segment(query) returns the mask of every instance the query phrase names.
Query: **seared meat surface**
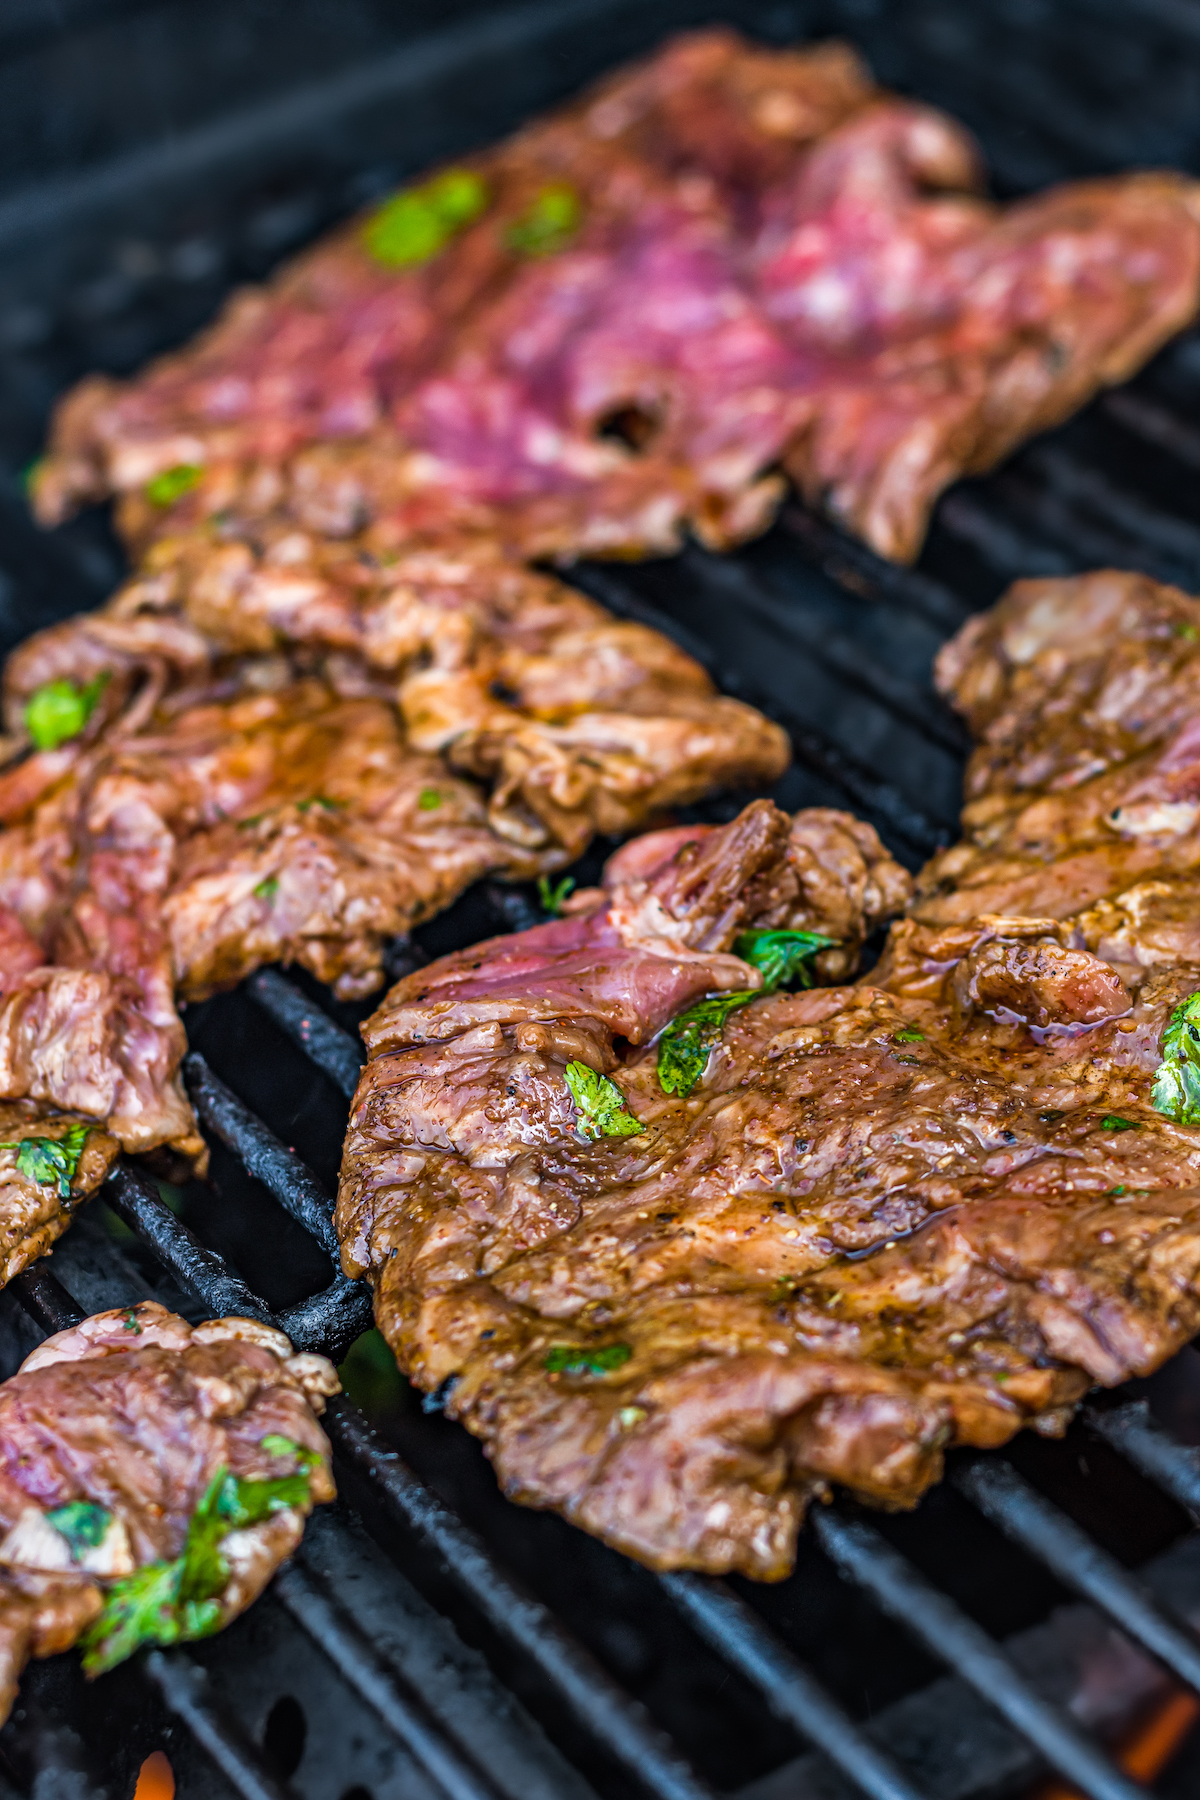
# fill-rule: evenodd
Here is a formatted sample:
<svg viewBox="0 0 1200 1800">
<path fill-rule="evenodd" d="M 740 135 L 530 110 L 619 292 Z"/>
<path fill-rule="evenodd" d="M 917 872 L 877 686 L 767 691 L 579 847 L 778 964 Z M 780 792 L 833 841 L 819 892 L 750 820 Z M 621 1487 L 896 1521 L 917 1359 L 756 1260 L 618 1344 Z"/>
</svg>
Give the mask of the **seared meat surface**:
<svg viewBox="0 0 1200 1800">
<path fill-rule="evenodd" d="M 345 1266 L 374 1281 L 377 1317 L 404 1367 L 485 1441 L 507 1494 L 566 1515 L 654 1566 L 785 1574 L 806 1502 L 833 1481 L 880 1505 L 910 1505 L 938 1474 L 947 1444 L 998 1445 L 1024 1424 L 1057 1433 L 1087 1387 L 1150 1372 L 1200 1326 L 1200 1111 L 1181 1045 L 1200 977 L 1190 885 L 1200 813 L 1191 752 L 1200 604 L 1134 576 L 1022 584 L 943 652 L 939 675 L 981 739 L 969 774 L 964 843 L 931 862 L 878 967 L 859 985 L 763 994 L 750 928 L 847 930 L 780 889 L 799 873 L 783 828 L 761 804 L 702 840 L 680 831 L 635 841 L 612 860 L 608 896 L 580 896 L 580 912 L 556 925 L 450 958 L 399 984 L 364 1031 L 370 1056 L 352 1112 L 337 1215 Z M 711 1021 L 683 1080 L 678 1047 L 698 1000 Z"/>
<path fill-rule="evenodd" d="M 320 662 L 339 689 L 395 699 L 407 747 L 484 783 L 497 862 L 537 857 L 541 868 L 575 859 L 596 831 L 621 836 L 669 807 L 690 803 L 718 787 L 759 787 L 781 775 L 790 754 L 786 735 L 754 709 L 716 693 L 707 674 L 664 636 L 639 624 L 623 622 L 563 583 L 514 562 L 480 539 L 387 553 L 368 533 L 348 542 L 322 539 L 273 518 L 248 539 L 222 540 L 200 531 L 163 540 L 107 608 L 36 635 L 10 658 L 4 679 L 9 728 L 17 733 L 30 696 L 52 678 L 84 684 L 106 673 L 144 717 L 146 703 L 134 677 L 152 688 L 186 681 L 217 658 L 287 649 Z"/>
<path fill-rule="evenodd" d="M 0 1100 L 0 1286 L 46 1251 L 67 1226 L 74 1210 L 99 1187 L 120 1150 L 118 1140 L 94 1119 L 67 1115 L 33 1099 Z M 19 1034 L 21 1023 L 0 1012 L 1 1043 L 11 1058 L 15 1023 Z M 31 1085 L 12 1073 L 11 1064 L 1 1070 L 9 1085 Z"/>
<path fill-rule="evenodd" d="M 426 548 L 396 559 L 275 529 L 251 544 L 191 536 L 159 543 L 144 570 L 104 609 L 37 633 L 11 656 L 4 674 L 8 764 L 0 772 L 0 1098 L 31 1099 L 102 1121 L 128 1152 L 167 1146 L 194 1163 L 205 1153 L 177 1075 L 186 1044 L 176 1001 L 202 998 L 270 962 L 300 962 L 346 999 L 378 987 L 384 944 L 439 911 L 485 873 L 523 879 L 573 860 L 597 830 L 617 834 L 723 785 L 760 785 L 785 768 L 787 736 L 750 707 L 716 694 L 706 673 L 656 632 L 620 622 L 560 582 L 516 565 L 480 543 Z M 39 706 L 75 708 L 65 740 L 36 749 Z"/>
<path fill-rule="evenodd" d="M 299 1542 L 312 1504 L 334 1498 L 327 1443 L 315 1419 L 339 1384 L 333 1366 L 317 1355 L 295 1355 L 283 1334 L 250 1320 L 227 1318 L 192 1326 L 154 1302 L 101 1314 L 46 1340 L 0 1388 L 0 1720 L 10 1711 L 25 1661 L 67 1649 L 82 1637 L 89 1674 L 111 1667 L 142 1644 L 212 1635 L 251 1603 Z"/>
<path fill-rule="evenodd" d="M 935 856 L 919 878 L 910 920 L 892 934 L 889 985 L 934 993 L 984 929 L 999 937 L 1035 938 L 1055 944 L 1054 957 L 1092 953 L 1135 991 L 1148 971 L 1200 963 L 1200 919 L 1195 902 L 1195 870 L 1200 861 L 1200 770 L 1200 601 L 1127 571 L 1103 571 L 1064 580 L 1019 582 L 990 613 L 970 622 L 941 653 L 937 676 L 944 692 L 963 711 L 979 741 L 968 768 L 962 842 Z"/>
<path fill-rule="evenodd" d="M 422 532 L 486 532 L 528 557 L 664 551 L 689 531 L 722 546 L 762 530 L 779 502 L 781 463 L 806 495 L 887 556 L 914 557 L 937 494 L 960 473 L 989 467 L 1028 434 L 1063 419 L 1100 386 L 1122 379 L 1194 315 L 1200 290 L 1200 223 L 1196 184 L 1169 174 L 1139 174 L 1071 186 L 1003 208 L 982 199 L 979 157 L 968 135 L 941 114 L 883 93 L 845 46 L 766 52 L 721 29 L 683 37 L 495 149 L 429 179 L 298 259 L 262 290 L 238 294 L 207 334 L 129 383 L 93 377 L 64 402 L 35 492 L 42 518 L 56 521 L 82 500 L 122 494 L 124 530 L 141 543 L 169 518 L 254 517 L 282 505 L 298 525 L 342 536 L 372 519 L 399 544 Z"/>
</svg>

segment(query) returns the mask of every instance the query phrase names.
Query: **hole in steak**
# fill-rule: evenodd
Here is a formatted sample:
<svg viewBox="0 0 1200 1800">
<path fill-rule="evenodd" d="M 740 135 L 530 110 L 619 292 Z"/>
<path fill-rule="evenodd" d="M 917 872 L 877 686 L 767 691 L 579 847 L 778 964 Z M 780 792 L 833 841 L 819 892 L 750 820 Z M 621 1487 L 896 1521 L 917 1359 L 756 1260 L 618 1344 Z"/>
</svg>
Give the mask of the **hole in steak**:
<svg viewBox="0 0 1200 1800">
<path fill-rule="evenodd" d="M 275 1702 L 267 1718 L 263 1734 L 263 1752 L 280 1778 L 287 1779 L 296 1771 L 304 1753 L 307 1731 L 305 1715 L 298 1701 L 290 1695 L 284 1695 Z"/>
<path fill-rule="evenodd" d="M 645 451 L 661 429 L 663 421 L 660 415 L 651 409 L 635 405 L 630 405 L 611 410 L 597 421 L 596 432 L 599 437 L 620 443 L 637 452 Z"/>
<path fill-rule="evenodd" d="M 627 1059 L 630 1048 L 630 1043 L 627 1037 L 616 1035 L 612 1041 L 612 1051 L 619 1062 L 624 1063 Z"/>
</svg>

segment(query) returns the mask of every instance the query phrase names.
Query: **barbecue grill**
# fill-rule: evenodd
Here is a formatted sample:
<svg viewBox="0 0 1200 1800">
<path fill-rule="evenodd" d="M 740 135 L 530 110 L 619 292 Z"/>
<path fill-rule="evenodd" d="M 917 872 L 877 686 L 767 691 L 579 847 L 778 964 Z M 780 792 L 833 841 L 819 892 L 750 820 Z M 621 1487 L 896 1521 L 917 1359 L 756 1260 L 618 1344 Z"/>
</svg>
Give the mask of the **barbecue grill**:
<svg viewBox="0 0 1200 1800">
<path fill-rule="evenodd" d="M 0 1375 L 42 1336 L 98 1309 L 150 1295 L 193 1318 L 233 1312 L 279 1322 L 298 1347 L 350 1358 L 352 1392 L 327 1412 L 343 1501 L 310 1523 L 303 1548 L 256 1607 L 214 1642 L 139 1659 L 89 1688 L 71 1656 L 32 1666 L 0 1743 L 0 1797 L 126 1797 L 148 1750 L 166 1748 L 181 1795 L 314 1800 L 696 1800 L 720 1791 L 747 1800 L 1000 1800 L 1054 1770 L 1094 1800 L 1126 1800 L 1137 1791 L 1104 1749 L 1177 1686 L 1200 1692 L 1200 1449 L 1200 1360 L 1190 1348 L 1150 1383 L 1095 1400 L 1061 1443 L 1022 1438 L 1003 1454 L 960 1456 L 914 1515 L 884 1519 L 840 1503 L 814 1509 L 793 1578 L 776 1588 L 647 1573 L 557 1519 L 505 1503 L 476 1444 L 371 1359 L 369 1296 L 336 1273 L 330 1200 L 366 1007 L 341 1006 L 306 977 L 264 970 L 235 993 L 189 1008 L 187 1082 L 213 1150 L 213 1186 L 173 1189 L 126 1165 L 54 1250 L 0 1295 Z M 1000 192 L 1149 161 L 1200 171 L 1200 3 L 1184 0 L 861 0 L 697 6 L 686 0 L 534 0 L 519 6 L 247 5 L 245 1 L 23 0 L 0 15 L 0 629 L 5 644 L 105 597 L 121 574 L 120 551 L 99 513 L 44 536 L 29 521 L 18 471 L 38 452 L 52 399 L 88 369 L 129 370 L 191 334 L 235 282 L 257 277 L 335 219 L 432 161 L 489 140 L 669 30 L 721 16 L 775 43 L 838 32 L 858 42 L 882 80 L 949 109 L 979 133 Z M 868 817 L 910 867 L 953 835 L 965 738 L 928 683 L 935 647 L 1014 578 L 1115 563 L 1200 590 L 1200 332 L 988 480 L 960 484 L 942 502 L 919 569 L 894 569 L 793 505 L 768 537 L 733 556 L 580 568 L 572 578 L 617 613 L 657 626 L 790 730 L 797 760 L 774 795 L 784 805 L 843 804 Z M 392 952 L 391 972 L 538 917 L 531 892 L 481 887 Z M 1170 1777 L 1177 1800 L 1200 1789 L 1200 1760 Z M 733 796 L 703 814 L 732 817 Z"/>
</svg>

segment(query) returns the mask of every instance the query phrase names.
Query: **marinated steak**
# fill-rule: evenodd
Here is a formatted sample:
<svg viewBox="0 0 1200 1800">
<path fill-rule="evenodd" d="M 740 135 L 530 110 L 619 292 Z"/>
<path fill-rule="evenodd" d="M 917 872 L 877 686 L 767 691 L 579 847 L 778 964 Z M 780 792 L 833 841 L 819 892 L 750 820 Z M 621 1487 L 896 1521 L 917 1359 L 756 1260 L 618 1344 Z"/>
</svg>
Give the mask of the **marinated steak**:
<svg viewBox="0 0 1200 1800">
<path fill-rule="evenodd" d="M 1200 1327 L 1200 1047 L 1200 957 L 1188 878 L 1198 856 L 1191 753 L 1200 604 L 1134 576 L 1022 584 L 943 652 L 939 675 L 982 739 L 969 775 L 965 843 L 933 859 L 879 966 L 858 986 L 761 993 L 764 941 L 792 927 L 841 934 L 836 913 L 780 903 L 779 882 L 796 874 L 783 824 L 761 805 L 701 841 L 684 832 L 636 840 L 612 861 L 607 896 L 580 896 L 580 912 L 558 924 L 448 959 L 399 984 L 364 1031 L 370 1056 L 352 1112 L 337 1215 L 345 1266 L 373 1280 L 378 1320 L 406 1370 L 485 1441 L 507 1494 L 566 1515 L 653 1566 L 786 1574 L 805 1504 L 833 1481 L 880 1505 L 910 1505 L 938 1474 L 948 1444 L 998 1445 L 1024 1424 L 1057 1433 L 1087 1386 L 1148 1373 Z"/>
<path fill-rule="evenodd" d="M 8 1715 L 25 1662 L 83 1643 L 85 1671 L 100 1674 L 146 1643 L 166 1644 L 213 1634 L 250 1605 L 299 1542 L 312 1504 L 334 1498 L 328 1445 L 315 1419 L 339 1385 L 332 1364 L 312 1354 L 294 1355 L 284 1334 L 249 1320 L 229 1318 L 192 1326 L 153 1302 L 101 1314 L 46 1340 L 0 1388 L 0 1720 Z"/>
<path fill-rule="evenodd" d="M 238 294 L 206 335 L 129 383 L 93 377 L 64 402 L 35 489 L 40 517 L 52 523 L 84 500 L 124 494 L 123 529 L 137 543 L 177 518 L 255 517 L 282 504 L 301 526 L 342 535 L 373 519 L 395 534 L 486 532 L 527 557 L 666 551 L 689 530 L 718 547 L 751 536 L 769 522 L 781 494 L 780 463 L 806 495 L 887 556 L 915 557 L 936 495 L 961 472 L 987 468 L 1028 434 L 1063 419 L 1099 387 L 1125 377 L 1193 316 L 1200 296 L 1200 219 L 1196 184 L 1170 174 L 1140 174 L 1075 185 L 1003 208 L 981 199 L 979 154 L 965 132 L 938 113 L 882 93 L 846 47 L 767 52 L 719 29 L 682 38 L 495 149 L 416 184 L 297 260 L 262 290 Z"/>
<path fill-rule="evenodd" d="M 761 787 L 781 774 L 790 755 L 786 735 L 752 708 L 716 693 L 705 671 L 657 631 L 622 621 L 554 578 L 522 567 L 479 539 L 391 552 L 369 532 L 347 542 L 321 539 L 273 518 L 248 539 L 196 531 L 157 543 L 139 574 L 103 609 L 34 636 L 10 658 L 4 682 L 9 728 L 17 735 L 31 696 L 52 678 L 83 685 L 104 676 L 128 690 L 141 718 L 146 718 L 145 686 L 159 694 L 220 659 L 286 649 L 319 668 L 342 690 L 395 698 L 406 745 L 486 784 L 488 826 L 515 857 L 538 856 L 546 867 L 578 857 L 595 831 L 621 836 L 669 807 L 690 803 L 718 787 Z"/>
</svg>

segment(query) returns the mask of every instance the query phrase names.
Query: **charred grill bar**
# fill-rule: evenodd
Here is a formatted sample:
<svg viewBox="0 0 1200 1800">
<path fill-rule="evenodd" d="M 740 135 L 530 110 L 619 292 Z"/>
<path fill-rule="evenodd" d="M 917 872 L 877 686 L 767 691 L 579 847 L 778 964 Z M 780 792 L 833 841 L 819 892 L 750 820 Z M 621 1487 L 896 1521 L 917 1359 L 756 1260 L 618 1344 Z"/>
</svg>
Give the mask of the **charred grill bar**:
<svg viewBox="0 0 1200 1800">
<path fill-rule="evenodd" d="M 119 572 L 110 539 L 93 517 L 47 540 L 29 526 L 15 473 L 37 448 L 46 404 L 70 377 L 100 362 L 131 367 L 200 324 L 231 281 L 255 275 L 344 210 L 457 144 L 441 119 L 473 93 L 472 137 L 485 140 L 611 61 L 694 16 L 683 2 L 647 10 L 602 1 L 481 13 L 422 41 L 178 136 L 167 155 L 126 150 L 103 167 L 0 203 L 0 236 L 11 262 L 0 284 L 0 435 L 11 482 L 0 500 L 6 533 L 2 625 L 9 639 L 107 595 Z M 929 691 L 924 671 L 937 644 L 1016 575 L 1064 573 L 1107 561 L 1200 589 L 1200 542 L 1191 495 L 1200 456 L 1200 337 L 1185 336 L 1138 380 L 992 477 L 949 494 L 919 570 L 896 569 L 795 507 L 768 541 L 726 560 L 693 549 L 672 565 L 581 570 L 578 584 L 619 614 L 665 629 L 734 693 L 759 703 L 790 731 L 798 765 L 787 790 L 859 809 L 913 863 L 953 833 L 962 733 Z M 373 1634 L 361 1614 L 365 1588 L 340 1590 L 318 1529 L 258 1611 L 215 1646 L 214 1667 L 271 1614 L 275 1632 L 259 1655 L 285 1693 L 302 1639 L 319 1654 L 307 1728 L 337 1741 L 349 1695 L 375 1727 L 379 1769 L 402 1758 L 401 1792 L 465 1800 L 602 1793 L 693 1800 L 713 1791 L 634 1697 L 350 1403 L 339 1401 L 327 1418 L 346 1487 L 455 1588 L 506 1668 L 528 1669 L 551 1701 L 542 1711 L 579 1772 L 544 1748 L 490 1753 L 472 1740 L 473 1723 L 513 1705 L 496 1681 L 477 1680 L 473 1715 L 461 1718 L 413 1672 L 445 1651 L 432 1613 L 407 1618 L 409 1660 Z M 843 30 L 857 38 L 881 78 L 947 107 L 985 137 L 990 162 L 1007 190 L 1133 162 L 1200 163 L 1185 117 L 1200 55 L 1200 24 L 1178 0 L 1074 0 L 1028 17 L 1000 4 L 867 6 L 726 7 L 746 28 L 781 38 Z M 873 1528 L 835 1509 L 809 1531 L 856 1589 L 895 1609 L 933 1655 L 959 1668 L 1014 1731 L 964 1727 L 971 1768 L 954 1767 L 933 1696 L 924 1739 L 911 1730 L 922 1696 L 888 1707 L 864 1730 L 742 1594 L 697 1577 L 660 1577 L 654 1589 L 784 1726 L 817 1750 L 742 1788 L 747 1800 L 864 1794 L 878 1800 L 952 1800 L 1021 1790 L 1049 1763 L 1098 1800 L 1136 1791 L 1027 1672 Z M 195 1657 L 171 1652 L 106 1682 L 108 1739 L 79 1719 L 80 1741 L 65 1744 L 74 1701 L 56 1688 L 54 1664 L 30 1669 L 26 1705 L 0 1743 L 19 1780 L 39 1761 L 83 1793 L 119 1792 L 167 1719 L 183 1797 L 224 1789 L 253 1799 L 364 1800 L 368 1779 L 306 1770 L 268 1725 L 261 1749 Z M 1200 1690 L 1196 1593 L 1133 1578 L 1005 1461 L 987 1455 L 956 1466 L 953 1485 L 997 1527 L 1186 1685 Z M 165 1292 L 281 1324 L 298 1346 L 340 1355 L 371 1321 L 367 1293 L 334 1273 L 311 1297 L 277 1308 L 169 1208 L 143 1172 L 116 1170 L 103 1195 Z M 211 1047 L 232 1002 L 217 1001 L 197 1032 L 231 1086 L 197 1053 L 187 1067 L 191 1094 L 207 1131 L 280 1208 L 280 1228 L 302 1226 L 317 1264 L 333 1250 L 326 1186 L 239 1097 L 237 1042 L 223 1061 Z M 126 1298 L 134 1264 L 81 1226 L 11 1286 L 33 1329 L 59 1330 L 96 1305 Z M 1086 1428 L 1193 1516 L 1200 1516 L 1200 1458 L 1157 1423 L 1141 1401 L 1116 1398 L 1089 1409 Z M 343 1096 L 354 1091 L 359 1044 L 290 980 L 268 969 L 243 990 Z M 520 893 L 437 925 L 431 952 L 532 921 Z M 402 131 L 381 113 L 425 91 L 431 96 Z M 360 1567 L 382 1583 L 383 1553 L 370 1549 Z M 319 140 L 318 173 L 297 150 Z M 78 1287 L 81 1269 L 108 1294 Z"/>
</svg>

